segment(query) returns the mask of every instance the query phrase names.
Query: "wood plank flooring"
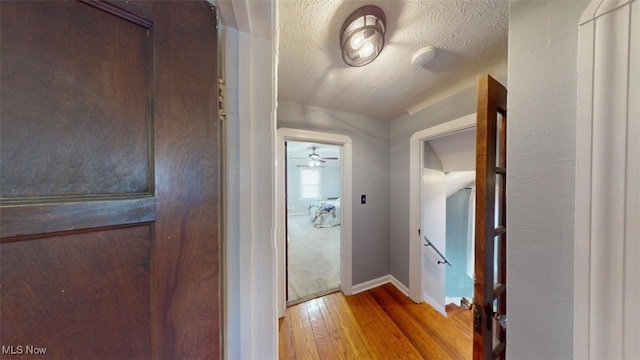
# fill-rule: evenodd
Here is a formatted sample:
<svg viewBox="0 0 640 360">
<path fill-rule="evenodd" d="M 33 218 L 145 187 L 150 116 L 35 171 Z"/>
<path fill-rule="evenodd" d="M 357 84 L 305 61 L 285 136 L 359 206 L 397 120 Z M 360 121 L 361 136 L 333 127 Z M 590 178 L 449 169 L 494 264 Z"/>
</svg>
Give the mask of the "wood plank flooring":
<svg viewBox="0 0 640 360">
<path fill-rule="evenodd" d="M 346 297 L 341 293 L 334 293 L 287 308 L 284 318 L 280 319 L 279 344 L 280 359 L 472 359 L 472 317 L 470 311 L 454 307 L 446 318 L 426 304 L 415 304 L 390 283 L 356 295 Z"/>
</svg>

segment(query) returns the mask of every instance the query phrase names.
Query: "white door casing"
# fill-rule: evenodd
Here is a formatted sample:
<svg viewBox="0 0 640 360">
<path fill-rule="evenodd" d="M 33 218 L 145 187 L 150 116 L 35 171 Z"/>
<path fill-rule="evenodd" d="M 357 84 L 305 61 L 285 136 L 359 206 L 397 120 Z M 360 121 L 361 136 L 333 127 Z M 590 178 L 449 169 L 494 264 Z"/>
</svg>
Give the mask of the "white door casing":
<svg viewBox="0 0 640 360">
<path fill-rule="evenodd" d="M 276 201 L 275 205 L 276 219 L 277 286 L 277 299 L 278 317 L 285 316 L 286 304 L 286 256 L 285 249 L 286 245 L 285 224 L 286 211 L 285 184 L 286 169 L 284 168 L 285 150 L 284 141 L 303 141 L 327 143 L 341 146 L 341 196 L 340 202 L 342 215 L 340 230 L 341 243 L 340 248 L 340 289 L 346 295 L 352 295 L 352 141 L 349 136 L 337 134 L 287 128 L 281 128 L 277 130 L 276 185 Z"/>
</svg>

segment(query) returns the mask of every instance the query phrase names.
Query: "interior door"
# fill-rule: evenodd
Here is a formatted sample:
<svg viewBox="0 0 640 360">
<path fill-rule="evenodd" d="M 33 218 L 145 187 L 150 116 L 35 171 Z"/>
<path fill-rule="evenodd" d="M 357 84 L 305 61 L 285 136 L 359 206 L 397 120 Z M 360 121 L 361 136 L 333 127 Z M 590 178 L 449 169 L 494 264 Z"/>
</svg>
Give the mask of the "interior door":
<svg viewBox="0 0 640 360">
<path fill-rule="evenodd" d="M 422 252 L 422 273 L 422 284 L 424 300 L 441 313 L 446 314 L 445 305 L 446 270 L 443 256 L 446 252 L 446 177 L 440 160 L 427 141 L 422 143 L 422 157 L 423 161 L 421 213 L 422 221 L 422 237 L 423 241 Z"/>
<path fill-rule="evenodd" d="M 0 6 L 1 39 L 0 156 L 0 311 L 2 355 L 45 355 L 52 358 L 112 359 L 179 358 L 220 358 L 219 241 L 219 153 L 218 142 L 215 10 L 205 1 L 156 2 L 134 1 L 1 1 Z"/>
<path fill-rule="evenodd" d="M 489 75 L 481 75 L 478 80 L 477 125 L 476 170 L 475 271 L 474 292 L 474 322 L 473 355 L 474 359 L 505 359 L 506 335 L 506 202 L 506 155 L 507 89 Z"/>
</svg>

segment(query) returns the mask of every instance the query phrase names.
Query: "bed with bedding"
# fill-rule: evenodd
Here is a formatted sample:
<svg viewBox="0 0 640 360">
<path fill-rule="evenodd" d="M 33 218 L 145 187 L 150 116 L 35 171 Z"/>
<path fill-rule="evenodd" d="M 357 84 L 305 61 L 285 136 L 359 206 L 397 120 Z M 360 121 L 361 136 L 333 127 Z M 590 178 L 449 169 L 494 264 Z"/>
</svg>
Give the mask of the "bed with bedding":
<svg viewBox="0 0 640 360">
<path fill-rule="evenodd" d="M 311 204 L 308 209 L 308 213 L 311 221 L 316 228 L 331 227 L 340 225 L 340 198 L 332 200 L 324 200 Z"/>
</svg>

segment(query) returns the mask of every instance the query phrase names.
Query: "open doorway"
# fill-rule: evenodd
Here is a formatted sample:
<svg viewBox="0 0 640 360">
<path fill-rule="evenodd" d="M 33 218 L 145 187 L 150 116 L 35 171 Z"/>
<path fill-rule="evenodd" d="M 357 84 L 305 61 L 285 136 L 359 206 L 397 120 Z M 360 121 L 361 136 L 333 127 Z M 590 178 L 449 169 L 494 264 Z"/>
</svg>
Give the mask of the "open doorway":
<svg viewBox="0 0 640 360">
<path fill-rule="evenodd" d="M 336 145 L 339 149 L 339 155 L 330 157 L 339 157 L 340 165 L 340 193 L 339 197 L 340 207 L 339 212 L 340 226 L 336 227 L 340 232 L 339 269 L 339 288 L 346 295 L 352 295 L 352 261 L 351 257 L 352 251 L 352 141 L 349 136 L 337 134 L 287 128 L 279 128 L 277 139 L 277 177 L 275 210 L 277 215 L 276 229 L 278 302 L 278 317 L 284 316 L 287 303 L 287 236 L 286 232 L 287 226 L 287 193 L 286 189 L 287 181 L 287 160 L 285 144 L 293 142 L 302 142 L 326 145 Z M 305 162 L 308 166 L 311 160 L 307 152 Z"/>
<path fill-rule="evenodd" d="M 446 304 L 459 298 L 468 296 L 472 293 L 473 275 L 473 254 L 473 229 L 469 229 L 473 215 L 470 211 L 471 192 L 475 181 L 475 113 L 416 133 L 412 136 L 410 144 L 410 176 L 411 208 L 410 225 L 417 236 L 410 241 L 410 297 L 417 302 L 425 301 L 442 314 L 446 316 Z"/>
<path fill-rule="evenodd" d="M 415 302 L 425 301 L 445 316 L 451 304 L 459 304 L 462 297 L 469 299 L 473 298 L 475 265 L 475 216 L 476 115 L 473 114 L 418 132 L 411 137 L 411 197 L 412 201 L 411 226 L 418 229 L 419 238 L 410 243 L 410 250 L 418 252 L 418 256 L 414 256 L 410 265 L 410 295 Z M 497 262 L 494 261 L 494 276 L 497 272 Z"/>
<path fill-rule="evenodd" d="M 285 141 L 287 163 L 286 170 L 286 193 L 287 227 L 286 231 L 287 304 L 291 305 L 339 290 L 340 282 L 340 272 L 341 176 L 340 145 L 297 141 Z"/>
<path fill-rule="evenodd" d="M 425 300 L 441 313 L 445 314 L 446 305 L 452 302 L 458 303 L 461 297 L 471 297 L 473 290 L 473 264 L 469 269 L 467 263 L 469 258 L 473 259 L 473 231 L 469 232 L 470 191 L 475 181 L 475 127 L 451 134 L 421 140 L 421 162 L 422 180 L 420 195 L 420 212 L 423 243 L 422 281 Z M 471 269 L 471 275 L 467 272 Z"/>
<path fill-rule="evenodd" d="M 452 303 L 459 304 L 462 297 L 469 299 L 473 297 L 474 247 L 475 188 L 476 175 L 475 171 L 476 159 L 476 127 L 440 137 L 424 140 L 436 159 L 440 162 L 445 178 L 445 249 L 444 253 L 449 262 L 445 268 L 445 305 Z M 430 189 L 424 189 L 423 194 L 428 191 Z"/>
</svg>

